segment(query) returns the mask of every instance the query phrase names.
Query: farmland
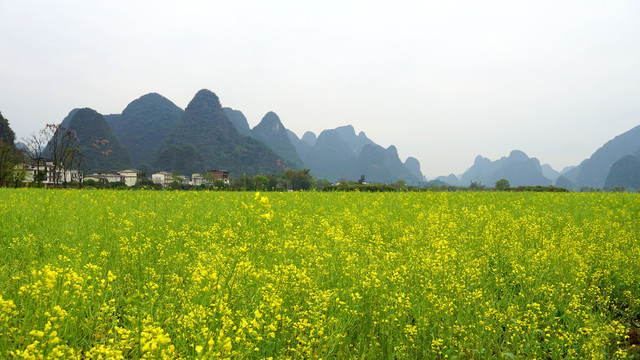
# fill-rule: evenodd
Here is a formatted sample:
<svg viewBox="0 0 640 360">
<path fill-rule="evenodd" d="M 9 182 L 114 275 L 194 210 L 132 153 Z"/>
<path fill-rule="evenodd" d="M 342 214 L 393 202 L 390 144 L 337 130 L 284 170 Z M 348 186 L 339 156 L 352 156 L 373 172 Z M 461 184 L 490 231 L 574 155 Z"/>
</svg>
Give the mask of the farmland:
<svg viewBox="0 0 640 360">
<path fill-rule="evenodd" d="M 277 193 L 0 189 L 0 357 L 33 358 L 306 358 L 460 358 L 626 358 L 638 352 L 630 340 L 640 320 L 640 199 L 636 194 L 574 193 L 561 194 L 478 192 L 444 193 Z"/>
</svg>

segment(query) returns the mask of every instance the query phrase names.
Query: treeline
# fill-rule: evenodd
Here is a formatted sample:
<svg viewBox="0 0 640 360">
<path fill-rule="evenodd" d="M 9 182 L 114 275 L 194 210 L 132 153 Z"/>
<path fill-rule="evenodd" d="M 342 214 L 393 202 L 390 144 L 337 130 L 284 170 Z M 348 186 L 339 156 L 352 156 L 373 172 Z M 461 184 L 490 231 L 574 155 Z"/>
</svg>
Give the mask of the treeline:
<svg viewBox="0 0 640 360">
<path fill-rule="evenodd" d="M 508 183 L 502 182 L 497 183 L 495 187 L 489 188 L 479 183 L 473 182 L 468 186 L 464 187 L 454 186 L 433 182 L 426 183 L 422 186 L 415 186 L 407 185 L 403 179 L 390 184 L 378 183 L 366 183 L 363 175 L 358 181 L 342 180 L 334 184 L 324 179 L 315 180 L 308 169 L 298 170 L 288 169 L 280 175 L 258 175 L 251 177 L 244 175 L 234 179 L 227 183 L 220 180 L 212 180 L 200 185 L 184 184 L 177 179 L 166 186 L 154 183 L 144 175 L 135 186 L 129 187 L 123 182 L 102 183 L 87 179 L 82 185 L 77 183 L 67 183 L 67 187 L 77 188 L 122 189 L 163 190 L 204 190 L 227 191 L 320 191 L 331 192 L 412 192 L 435 191 L 449 192 L 462 191 L 496 191 L 519 192 L 570 192 L 566 189 L 554 186 L 522 186 L 511 188 Z"/>
</svg>

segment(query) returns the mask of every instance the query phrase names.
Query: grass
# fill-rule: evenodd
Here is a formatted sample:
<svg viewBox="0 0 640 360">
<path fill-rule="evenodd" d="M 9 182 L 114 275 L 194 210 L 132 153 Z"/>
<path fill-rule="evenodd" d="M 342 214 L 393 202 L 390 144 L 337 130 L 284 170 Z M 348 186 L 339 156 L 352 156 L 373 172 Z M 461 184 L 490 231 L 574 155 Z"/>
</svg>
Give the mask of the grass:
<svg viewBox="0 0 640 360">
<path fill-rule="evenodd" d="M 640 197 L 634 194 L 460 193 L 269 193 L 197 192 L 0 189 L 0 352 L 2 357 L 101 358 L 501 358 L 621 358 L 633 356 L 635 349 L 629 338 L 640 319 Z"/>
</svg>

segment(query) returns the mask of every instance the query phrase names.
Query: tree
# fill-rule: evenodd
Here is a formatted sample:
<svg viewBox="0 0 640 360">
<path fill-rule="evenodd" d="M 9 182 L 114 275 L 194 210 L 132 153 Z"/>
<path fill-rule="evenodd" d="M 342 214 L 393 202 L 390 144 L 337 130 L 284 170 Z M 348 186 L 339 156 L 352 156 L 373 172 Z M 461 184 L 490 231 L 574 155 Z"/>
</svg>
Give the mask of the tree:
<svg viewBox="0 0 640 360">
<path fill-rule="evenodd" d="M 510 188 L 510 184 L 508 180 L 504 179 L 499 179 L 495 184 L 495 189 L 499 191 L 504 191 Z"/>
<path fill-rule="evenodd" d="M 473 191 L 480 191 L 484 189 L 485 189 L 485 185 L 482 185 L 484 184 L 478 182 L 472 181 L 469 186 L 469 189 Z"/>
<path fill-rule="evenodd" d="M 315 183 L 309 169 L 296 170 L 292 169 L 286 169 L 282 176 L 285 181 L 287 189 L 296 191 L 299 190 L 310 190 L 315 187 Z"/>
<path fill-rule="evenodd" d="M 261 175 L 257 175 L 253 177 L 253 182 L 255 189 L 256 190 L 263 191 L 268 190 L 269 180 L 270 179 L 265 176 Z"/>
<path fill-rule="evenodd" d="M 322 191 L 323 191 L 327 188 L 331 187 L 333 185 L 326 179 L 320 179 L 316 181 L 316 186 L 317 190 Z"/>
<path fill-rule="evenodd" d="M 364 184 L 366 183 L 365 179 L 365 175 L 363 174 L 357 182 L 359 184 Z"/>
<path fill-rule="evenodd" d="M 12 179 L 13 174 L 15 166 L 17 163 L 17 151 L 14 146 L 4 142 L 5 141 L 0 140 L 0 186 L 7 186 Z"/>
<path fill-rule="evenodd" d="M 23 168 L 15 168 L 12 170 L 10 182 L 11 186 L 17 188 L 22 186 L 26 177 L 26 170 Z"/>
<path fill-rule="evenodd" d="M 233 180 L 231 186 L 232 190 L 250 191 L 255 189 L 254 186 L 253 179 L 245 174 L 243 174 L 243 175 Z"/>
<path fill-rule="evenodd" d="M 277 176 L 273 175 L 265 175 L 265 177 L 267 177 L 269 181 L 267 185 L 267 190 L 270 191 L 274 191 L 282 188 L 283 186 L 282 182 L 281 182 Z"/>
<path fill-rule="evenodd" d="M 52 168 L 54 185 L 58 185 L 62 181 L 66 181 L 66 174 L 69 173 L 74 162 L 74 158 L 79 151 L 79 148 L 77 144 L 77 138 L 75 132 L 71 131 L 60 125 L 54 124 L 47 124 L 45 127 L 45 132 L 50 139 L 47 148 L 47 154 L 52 163 Z"/>
<path fill-rule="evenodd" d="M 48 143 L 48 135 L 47 130 L 43 129 L 39 131 L 34 133 L 23 139 L 23 140 L 27 148 L 27 155 L 36 166 L 36 171 L 34 174 L 32 181 L 36 183 L 38 187 L 42 186 L 42 182 L 44 181 L 46 174 L 46 170 L 42 171 L 40 169 L 40 165 L 44 163 L 43 153 L 44 153 L 46 144 Z"/>
<path fill-rule="evenodd" d="M 24 173 L 24 170 L 16 169 L 17 164 L 23 161 L 23 153 L 17 149 L 14 143 L 15 141 L 15 134 L 9 125 L 8 120 L 3 117 L 0 112 L 0 186 L 6 186 L 11 183 L 17 186 L 23 183 L 19 176 Z M 20 184 L 16 183 L 16 177 L 19 178 Z"/>
<path fill-rule="evenodd" d="M 407 188 L 406 182 L 404 179 L 400 179 L 395 182 L 390 184 L 391 188 L 392 187 L 398 191 L 405 191 Z"/>
<path fill-rule="evenodd" d="M 137 165 L 137 169 L 141 172 L 147 174 L 144 176 L 149 176 L 154 173 L 155 169 L 149 164 L 145 163 L 141 163 Z"/>
</svg>

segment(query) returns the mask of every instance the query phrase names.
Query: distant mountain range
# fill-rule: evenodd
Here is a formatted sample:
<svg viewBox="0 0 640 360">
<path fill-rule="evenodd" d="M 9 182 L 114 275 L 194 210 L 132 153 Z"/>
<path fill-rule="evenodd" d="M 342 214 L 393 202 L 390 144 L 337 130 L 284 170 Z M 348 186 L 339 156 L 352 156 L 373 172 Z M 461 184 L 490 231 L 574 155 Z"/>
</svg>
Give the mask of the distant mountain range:
<svg viewBox="0 0 640 360">
<path fill-rule="evenodd" d="M 620 186 L 625 186 L 626 182 L 619 182 L 621 178 L 618 173 L 625 170 L 626 166 L 633 164 L 628 159 L 614 168 L 614 164 L 621 160 L 628 155 L 637 156 L 640 149 L 640 126 L 636 126 L 628 131 L 615 137 L 606 143 L 600 148 L 589 158 L 583 161 L 576 167 L 565 173 L 559 181 L 573 189 L 578 189 L 586 187 L 591 188 L 602 189 L 607 187 L 612 188 Z M 611 178 L 607 184 L 611 170 L 615 171 Z M 639 187 L 632 187 L 636 189 Z"/>
<path fill-rule="evenodd" d="M 477 182 L 492 187 L 498 179 L 507 179 L 512 186 L 538 185 L 546 186 L 551 184 L 573 190 L 588 189 L 601 189 L 610 190 L 615 189 L 636 190 L 640 189 L 640 125 L 607 142 L 593 154 L 590 158 L 583 161 L 577 166 L 568 167 L 559 172 L 547 164 L 541 166 L 537 159 L 528 157 L 525 153 L 515 150 L 508 156 L 495 161 L 490 160 L 481 156 L 476 157 L 474 164 L 459 177 L 453 174 L 442 176 L 434 179 L 438 182 L 456 186 L 467 186 L 472 182 Z"/>
<path fill-rule="evenodd" d="M 402 162 L 394 145 L 383 148 L 367 137 L 364 132 L 356 133 L 352 125 L 348 125 L 322 131 L 319 135 L 308 131 L 300 137 L 286 128 L 276 112 L 268 112 L 252 130 L 242 111 L 222 107 L 217 96 L 209 90 L 200 90 L 184 111 L 157 93 L 147 94 L 133 101 L 119 114 L 102 115 L 89 108 L 72 110 L 60 125 L 76 132 L 84 158 L 83 169 L 88 172 L 121 170 L 132 166 L 147 172 L 158 171 L 178 171 L 188 175 L 214 169 L 229 170 L 232 176 L 281 173 L 285 168 L 301 169 L 308 168 L 316 178 L 333 181 L 359 179 L 364 175 L 365 181 L 390 183 L 402 179 L 408 183 L 417 185 L 425 181 L 419 161 L 411 156 Z M 491 187 L 500 179 L 507 179 L 511 186 L 554 185 L 571 189 L 640 190 L 640 125 L 607 142 L 589 157 L 576 166 L 567 167 L 560 172 L 519 150 L 512 151 L 509 155 L 493 161 L 478 155 L 472 166 L 459 176 L 452 174 L 435 178 L 435 183 L 466 187 L 475 182 Z M 3 142 L 14 143 L 13 133 L 4 119 L 0 117 L 0 134 Z"/>
<path fill-rule="evenodd" d="M 372 141 L 362 131 L 357 136 L 351 125 L 323 131 L 318 137 L 312 132 L 305 133 L 301 139 L 287 129 L 275 112 L 268 112 L 252 130 L 242 111 L 222 107 L 217 96 L 209 90 L 200 90 L 184 110 L 157 93 L 147 94 L 133 101 L 119 114 L 101 115 L 90 109 L 73 109 L 60 125 L 76 132 L 82 145 L 81 150 L 89 155 L 84 165 L 87 172 L 118 170 L 128 167 L 136 167 L 145 171 L 178 171 L 185 174 L 198 173 L 214 169 L 229 170 L 232 176 L 264 174 L 279 174 L 286 168 L 300 169 L 309 168 L 315 177 L 336 181 L 340 179 L 357 180 L 364 175 L 367 182 L 392 182 L 402 179 L 411 184 L 418 184 L 424 180 L 418 160 L 410 156 L 404 163 L 399 158 L 395 146 L 383 148 Z"/>
<path fill-rule="evenodd" d="M 317 138 L 313 132 L 306 132 L 300 140 L 294 133 L 289 132 L 289 137 L 305 165 L 309 168 L 316 177 L 336 181 L 342 179 L 355 180 L 364 175 L 365 181 L 390 183 L 402 179 L 411 184 L 417 184 L 425 179 L 420 170 L 420 165 L 416 158 L 409 158 L 404 164 L 399 158 L 396 147 L 392 145 L 386 149 L 376 144 L 362 132 L 356 135 L 355 131 L 351 124 L 333 129 L 323 130 Z"/>
<path fill-rule="evenodd" d="M 159 147 L 155 163 L 155 168 L 169 171 L 176 170 L 186 174 L 199 173 L 213 169 L 225 169 L 235 176 L 245 174 L 251 176 L 264 173 L 273 174 L 282 172 L 284 168 L 283 162 L 273 150 L 263 143 L 249 136 L 241 134 L 231 122 L 223 110 L 218 98 L 214 93 L 208 90 L 200 90 L 189 104 L 180 118 L 170 129 Z"/>
<path fill-rule="evenodd" d="M 494 161 L 481 156 L 477 156 L 473 165 L 459 178 L 452 174 L 446 177 L 438 177 L 436 180 L 457 186 L 467 186 L 474 182 L 491 187 L 499 180 L 503 179 L 507 179 L 511 186 L 525 186 L 542 185 L 546 186 L 552 184 L 552 180 L 544 176 L 543 170 L 549 174 L 554 175 L 558 173 L 548 165 L 541 166 L 537 158 L 529 158 L 524 152 L 517 150 L 513 150 L 508 157 L 503 157 Z"/>
<path fill-rule="evenodd" d="M 283 159 L 285 167 L 296 169 L 301 169 L 305 166 L 297 153 L 289 138 L 288 132 L 282 123 L 278 115 L 270 111 L 262 118 L 261 122 L 250 131 L 249 135 L 263 142 L 277 153 Z"/>
</svg>

